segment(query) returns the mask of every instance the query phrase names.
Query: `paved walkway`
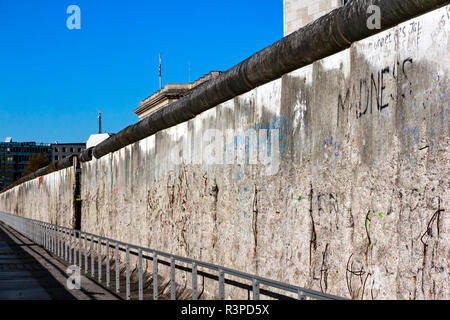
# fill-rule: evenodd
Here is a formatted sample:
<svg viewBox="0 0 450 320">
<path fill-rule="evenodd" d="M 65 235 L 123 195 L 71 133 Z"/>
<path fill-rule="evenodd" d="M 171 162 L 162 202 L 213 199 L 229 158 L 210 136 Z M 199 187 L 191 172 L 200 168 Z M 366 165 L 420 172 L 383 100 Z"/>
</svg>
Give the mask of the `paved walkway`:
<svg viewBox="0 0 450 320">
<path fill-rule="evenodd" d="M 66 287 L 67 276 L 66 272 L 68 265 L 41 247 L 32 242 L 4 224 L 0 222 L 0 300 L 104 300 L 115 300 L 119 298 L 93 281 L 81 275 L 81 289 L 77 290 L 68 290 Z"/>
</svg>

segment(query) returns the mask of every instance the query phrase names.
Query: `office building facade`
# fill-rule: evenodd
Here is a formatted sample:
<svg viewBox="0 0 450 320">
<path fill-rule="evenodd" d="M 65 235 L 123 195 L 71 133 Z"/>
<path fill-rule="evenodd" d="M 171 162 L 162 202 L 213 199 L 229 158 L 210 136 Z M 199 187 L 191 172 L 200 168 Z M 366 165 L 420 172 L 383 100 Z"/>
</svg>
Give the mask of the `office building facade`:
<svg viewBox="0 0 450 320">
<path fill-rule="evenodd" d="M 86 149 L 86 143 L 53 143 L 55 144 L 51 144 L 52 154 L 51 162 L 55 162 L 61 160 L 67 157 L 75 154 L 76 155 L 80 155 L 82 151 Z"/>
<path fill-rule="evenodd" d="M 42 153 L 47 156 L 48 159 L 52 160 L 52 152 L 51 145 L 43 143 L 38 144 L 34 142 L 13 142 L 11 140 L 8 142 L 0 142 L 0 191 L 15 181 L 21 178 L 26 165 L 28 164 L 30 156 Z"/>
</svg>

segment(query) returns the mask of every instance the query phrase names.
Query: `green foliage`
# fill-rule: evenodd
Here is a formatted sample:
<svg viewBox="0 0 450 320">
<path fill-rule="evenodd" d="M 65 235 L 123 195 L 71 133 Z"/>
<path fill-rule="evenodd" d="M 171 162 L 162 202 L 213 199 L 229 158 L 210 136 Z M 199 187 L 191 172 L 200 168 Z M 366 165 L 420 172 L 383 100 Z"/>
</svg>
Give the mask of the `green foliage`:
<svg viewBox="0 0 450 320">
<path fill-rule="evenodd" d="M 22 176 L 26 176 L 38 170 L 39 169 L 44 167 L 51 163 L 50 162 L 50 161 L 45 154 L 41 153 L 33 155 L 31 155 L 28 162 L 23 171 Z"/>
</svg>

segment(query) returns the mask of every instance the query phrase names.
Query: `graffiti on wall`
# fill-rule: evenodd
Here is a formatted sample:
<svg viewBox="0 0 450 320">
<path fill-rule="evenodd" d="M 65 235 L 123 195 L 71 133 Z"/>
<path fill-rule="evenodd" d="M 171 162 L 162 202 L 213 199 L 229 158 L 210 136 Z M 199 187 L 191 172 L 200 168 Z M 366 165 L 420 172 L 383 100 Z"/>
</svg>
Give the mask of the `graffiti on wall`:
<svg viewBox="0 0 450 320">
<path fill-rule="evenodd" d="M 408 76 L 408 72 L 413 65 L 413 58 L 409 57 L 397 62 L 390 66 L 386 66 L 364 78 L 359 79 L 359 81 L 346 88 L 344 93 L 339 93 L 337 100 L 337 111 L 338 127 L 341 114 L 348 110 L 350 114 L 353 112 L 356 119 L 360 119 L 368 114 L 372 114 L 377 111 L 380 112 L 390 106 L 392 101 L 398 101 L 397 92 L 388 92 L 386 85 L 390 79 L 397 81 L 400 75 L 406 82 L 403 83 L 400 95 L 402 99 L 413 93 L 412 88 L 412 81 L 411 76 Z"/>
</svg>

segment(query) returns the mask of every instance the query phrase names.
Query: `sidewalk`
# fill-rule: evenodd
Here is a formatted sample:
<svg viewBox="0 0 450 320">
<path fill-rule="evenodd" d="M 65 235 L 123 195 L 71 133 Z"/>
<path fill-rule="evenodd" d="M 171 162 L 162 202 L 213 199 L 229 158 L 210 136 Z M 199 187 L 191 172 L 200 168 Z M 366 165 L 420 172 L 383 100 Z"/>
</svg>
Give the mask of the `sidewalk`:
<svg viewBox="0 0 450 320">
<path fill-rule="evenodd" d="M 106 290 L 93 281 L 81 274 L 81 289 L 67 290 L 66 285 L 68 276 L 66 272 L 68 265 L 41 247 L 32 242 L 11 228 L 0 222 L 0 300 L 115 300 L 119 299 L 116 295 Z"/>
</svg>

